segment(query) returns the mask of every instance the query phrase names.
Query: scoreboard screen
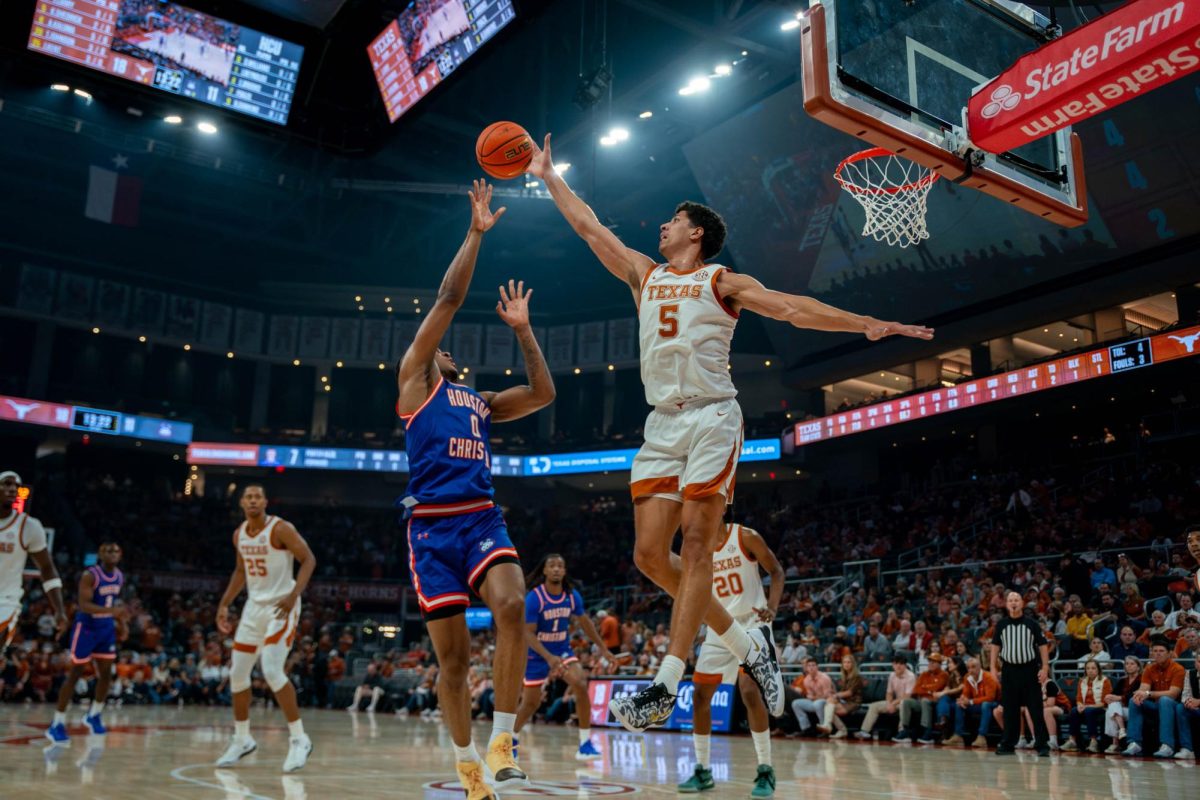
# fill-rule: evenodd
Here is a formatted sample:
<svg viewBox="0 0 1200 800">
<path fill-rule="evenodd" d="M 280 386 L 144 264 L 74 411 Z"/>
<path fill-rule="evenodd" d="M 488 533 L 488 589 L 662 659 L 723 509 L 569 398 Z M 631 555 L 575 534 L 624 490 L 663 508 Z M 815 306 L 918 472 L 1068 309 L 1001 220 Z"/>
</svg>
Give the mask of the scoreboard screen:
<svg viewBox="0 0 1200 800">
<path fill-rule="evenodd" d="M 371 42 L 367 51 L 390 121 L 394 122 L 515 17 L 512 0 L 415 0 Z"/>
<path fill-rule="evenodd" d="M 37 0 L 27 49 L 131 81 L 281 125 L 286 124 L 303 55 L 303 47 L 185 7 L 161 0 Z"/>
</svg>

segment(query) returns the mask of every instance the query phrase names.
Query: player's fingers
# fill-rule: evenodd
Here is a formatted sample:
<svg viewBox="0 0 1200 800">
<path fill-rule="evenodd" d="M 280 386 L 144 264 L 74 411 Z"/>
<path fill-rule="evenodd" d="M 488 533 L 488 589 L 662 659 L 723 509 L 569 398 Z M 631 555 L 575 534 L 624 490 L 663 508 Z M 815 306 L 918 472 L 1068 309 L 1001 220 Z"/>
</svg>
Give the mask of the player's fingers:
<svg viewBox="0 0 1200 800">
<path fill-rule="evenodd" d="M 499 288 L 501 298 L 506 305 L 510 302 L 510 298 L 508 294 L 505 286 L 501 285 Z"/>
<path fill-rule="evenodd" d="M 551 134 L 547 133 L 544 138 L 543 150 L 550 153 L 551 141 Z"/>
<path fill-rule="evenodd" d="M 485 188 L 485 202 L 490 204 L 492 198 L 493 190 L 493 186 L 485 182 L 484 186 Z"/>
<path fill-rule="evenodd" d="M 514 280 L 510 279 L 508 283 L 508 290 L 511 297 L 516 298 L 520 296 L 516 289 L 516 285 Z"/>
<path fill-rule="evenodd" d="M 533 293 L 533 289 L 529 289 L 526 293 L 524 297 L 525 300 L 528 304 L 528 302 L 531 297 Z"/>
<path fill-rule="evenodd" d="M 501 207 L 493 213 L 493 223 L 499 219 L 505 212 L 507 210 L 506 207 Z"/>
<path fill-rule="evenodd" d="M 517 296 L 522 297 L 524 296 L 524 284 L 523 280 L 519 280 L 517 286 Z"/>
<path fill-rule="evenodd" d="M 496 312 L 501 315 L 503 314 L 503 304 L 499 301 L 498 300 L 496 307 Z"/>
</svg>

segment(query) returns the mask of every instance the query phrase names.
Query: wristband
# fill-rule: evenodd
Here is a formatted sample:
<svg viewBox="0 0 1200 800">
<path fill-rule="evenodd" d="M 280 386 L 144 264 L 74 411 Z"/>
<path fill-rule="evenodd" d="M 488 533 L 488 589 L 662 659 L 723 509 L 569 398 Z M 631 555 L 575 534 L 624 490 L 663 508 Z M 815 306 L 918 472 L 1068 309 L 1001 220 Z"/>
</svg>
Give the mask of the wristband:
<svg viewBox="0 0 1200 800">
<path fill-rule="evenodd" d="M 62 585 L 62 580 L 57 577 L 42 582 L 43 591 L 48 592 L 55 589 L 61 589 Z"/>
</svg>

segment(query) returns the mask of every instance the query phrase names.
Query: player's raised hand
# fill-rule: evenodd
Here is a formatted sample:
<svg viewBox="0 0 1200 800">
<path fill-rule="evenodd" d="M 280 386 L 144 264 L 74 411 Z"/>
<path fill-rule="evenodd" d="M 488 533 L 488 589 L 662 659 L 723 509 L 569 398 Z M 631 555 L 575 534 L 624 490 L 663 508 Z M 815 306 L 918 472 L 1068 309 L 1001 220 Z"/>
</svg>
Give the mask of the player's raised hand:
<svg viewBox="0 0 1200 800">
<path fill-rule="evenodd" d="M 533 154 L 527 172 L 543 180 L 550 174 L 554 172 L 551 150 L 551 134 L 546 133 L 542 147 L 538 147 L 531 137 L 532 150 Z"/>
<path fill-rule="evenodd" d="M 501 285 L 499 289 L 500 299 L 497 304 L 496 311 L 503 321 L 511 327 L 515 329 L 530 326 L 529 309 L 529 300 L 532 294 L 532 289 L 525 291 L 523 281 L 514 281 L 510 279 L 507 287 Z"/>
<path fill-rule="evenodd" d="M 472 229 L 482 233 L 489 231 L 505 212 L 507 207 L 502 207 L 493 213 L 490 209 L 493 187 L 484 180 L 478 179 L 473 182 L 473 188 L 468 190 L 472 211 Z"/>
<path fill-rule="evenodd" d="M 892 335 L 896 335 L 927 340 L 934 339 L 934 329 L 924 326 L 903 324 L 896 322 L 888 322 L 872 319 L 868 324 L 865 334 L 869 340 L 876 341 Z"/>
</svg>

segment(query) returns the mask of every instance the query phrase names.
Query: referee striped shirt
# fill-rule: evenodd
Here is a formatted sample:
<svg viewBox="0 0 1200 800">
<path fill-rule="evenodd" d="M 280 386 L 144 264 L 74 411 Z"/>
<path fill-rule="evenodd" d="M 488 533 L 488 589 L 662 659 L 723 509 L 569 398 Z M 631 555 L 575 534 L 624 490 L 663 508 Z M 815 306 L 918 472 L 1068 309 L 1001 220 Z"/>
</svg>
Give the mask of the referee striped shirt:
<svg viewBox="0 0 1200 800">
<path fill-rule="evenodd" d="M 1024 616 L 1015 619 L 1008 615 L 997 624 L 993 642 L 998 643 L 1000 648 L 1000 657 L 1004 663 L 1018 665 L 1028 664 L 1039 658 L 1039 646 L 1045 642 L 1043 633 L 1039 625 L 1030 618 Z"/>
</svg>

